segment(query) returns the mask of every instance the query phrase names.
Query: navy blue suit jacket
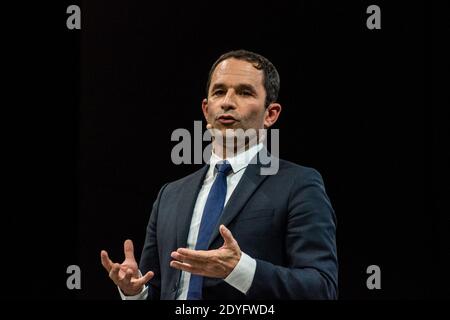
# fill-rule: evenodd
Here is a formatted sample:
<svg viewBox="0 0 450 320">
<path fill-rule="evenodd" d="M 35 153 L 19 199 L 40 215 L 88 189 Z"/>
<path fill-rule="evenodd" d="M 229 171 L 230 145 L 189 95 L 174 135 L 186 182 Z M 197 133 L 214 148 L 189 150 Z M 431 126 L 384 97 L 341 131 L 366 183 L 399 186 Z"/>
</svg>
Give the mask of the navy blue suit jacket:
<svg viewBox="0 0 450 320">
<path fill-rule="evenodd" d="M 246 295 L 242 293 L 221 279 L 205 278 L 203 286 L 203 296 L 205 300 L 212 299 L 337 299 L 338 268 L 336 248 L 336 218 L 323 184 L 320 174 L 314 169 L 297 165 L 287 161 L 279 160 L 279 169 L 276 175 L 260 175 L 261 163 L 251 164 L 246 168 L 241 179 L 226 205 L 210 241 L 209 249 L 215 249 L 223 246 L 223 240 L 218 231 L 219 224 L 227 225 L 240 246 L 241 250 L 257 261 L 256 270 L 252 284 Z M 170 267 L 170 253 L 180 247 L 186 247 L 189 229 L 195 203 L 209 166 L 207 165 L 194 173 L 162 187 L 154 204 L 147 228 L 147 232 L 140 262 L 140 269 L 144 275 L 148 271 L 152 271 L 156 274 L 150 283 L 148 299 L 175 299 L 178 288 L 181 271 Z"/>
</svg>

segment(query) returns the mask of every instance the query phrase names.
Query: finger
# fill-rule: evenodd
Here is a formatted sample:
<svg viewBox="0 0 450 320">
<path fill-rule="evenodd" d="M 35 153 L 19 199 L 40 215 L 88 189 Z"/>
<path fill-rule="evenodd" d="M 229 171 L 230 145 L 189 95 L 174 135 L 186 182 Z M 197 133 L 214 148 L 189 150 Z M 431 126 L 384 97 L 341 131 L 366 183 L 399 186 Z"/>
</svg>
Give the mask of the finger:
<svg viewBox="0 0 450 320">
<path fill-rule="evenodd" d="M 104 250 L 102 250 L 101 253 L 101 262 L 103 266 L 107 271 L 107 272 L 111 272 L 110 271 L 112 267 L 113 263 L 109 258 L 108 253 Z"/>
<path fill-rule="evenodd" d="M 171 254 L 171 256 L 172 258 L 181 262 L 183 261 L 183 257 L 186 257 L 181 254 L 175 251 L 174 250 Z"/>
<path fill-rule="evenodd" d="M 129 268 L 125 271 L 125 272 L 124 276 L 122 278 L 119 278 L 120 281 L 125 284 L 128 285 L 131 281 L 133 274 L 133 270 Z M 120 275 L 118 276 L 120 277 Z"/>
<path fill-rule="evenodd" d="M 192 267 L 196 267 L 196 268 L 200 267 L 206 263 L 207 263 L 207 259 L 203 257 L 199 258 L 192 258 L 188 256 L 183 255 L 177 252 L 172 252 L 171 255 L 172 258 L 179 262 L 191 265 Z"/>
<path fill-rule="evenodd" d="M 196 259 L 204 261 L 204 259 L 200 259 L 193 257 L 192 257 L 188 255 L 184 255 L 176 251 L 175 251 L 171 253 L 171 256 L 172 258 L 181 262 L 183 262 L 187 260 L 194 260 Z"/>
<path fill-rule="evenodd" d="M 120 264 L 116 263 L 114 263 L 109 273 L 109 277 L 114 281 L 117 285 L 120 279 L 119 278 Z"/>
<path fill-rule="evenodd" d="M 125 259 L 131 259 L 135 260 L 134 253 L 134 248 L 132 240 L 127 239 L 124 243 L 124 249 Z"/>
<path fill-rule="evenodd" d="M 137 279 L 133 279 L 130 281 L 134 284 L 139 286 L 144 285 L 154 277 L 154 273 L 151 271 L 149 271 L 143 276 Z"/>
<path fill-rule="evenodd" d="M 182 255 L 182 262 L 184 259 L 197 260 L 202 261 L 207 260 L 210 255 L 210 251 L 199 250 L 195 250 L 183 248 L 179 248 L 176 252 L 177 253 L 181 255 Z"/>
<path fill-rule="evenodd" d="M 196 269 L 193 268 L 192 265 L 191 265 L 187 263 L 182 263 L 178 261 L 171 261 L 170 264 L 170 266 L 176 269 L 192 273 L 195 273 Z"/>
<path fill-rule="evenodd" d="M 223 225 L 222 224 L 219 228 L 220 233 L 222 236 L 226 245 L 233 245 L 235 242 L 236 241 L 232 235 L 231 231 Z"/>
</svg>

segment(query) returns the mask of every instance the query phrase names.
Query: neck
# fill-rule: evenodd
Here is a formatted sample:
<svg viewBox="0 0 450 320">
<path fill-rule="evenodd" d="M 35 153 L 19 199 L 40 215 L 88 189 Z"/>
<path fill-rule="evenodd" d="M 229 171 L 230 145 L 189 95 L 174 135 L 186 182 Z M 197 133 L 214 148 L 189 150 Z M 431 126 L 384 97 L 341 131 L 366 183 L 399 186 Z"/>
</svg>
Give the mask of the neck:
<svg viewBox="0 0 450 320">
<path fill-rule="evenodd" d="M 252 139 L 243 144 L 233 143 L 219 143 L 215 140 L 214 139 L 212 145 L 214 154 L 223 159 L 232 158 L 243 152 L 248 151 L 251 147 L 256 145 L 260 142 L 259 139 Z"/>
</svg>

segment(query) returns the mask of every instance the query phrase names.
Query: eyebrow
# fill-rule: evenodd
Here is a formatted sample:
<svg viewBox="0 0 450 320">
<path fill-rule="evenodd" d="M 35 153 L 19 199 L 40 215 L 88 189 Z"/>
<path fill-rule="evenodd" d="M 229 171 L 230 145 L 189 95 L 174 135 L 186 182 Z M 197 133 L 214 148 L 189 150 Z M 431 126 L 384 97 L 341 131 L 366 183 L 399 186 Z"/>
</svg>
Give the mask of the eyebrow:
<svg viewBox="0 0 450 320">
<path fill-rule="evenodd" d="M 240 84 L 236 86 L 237 91 L 238 90 L 249 90 L 256 93 L 256 91 L 253 85 L 249 84 Z M 213 91 L 217 89 L 222 89 L 227 87 L 225 84 L 221 83 L 217 83 L 215 84 L 214 84 L 211 90 Z"/>
</svg>

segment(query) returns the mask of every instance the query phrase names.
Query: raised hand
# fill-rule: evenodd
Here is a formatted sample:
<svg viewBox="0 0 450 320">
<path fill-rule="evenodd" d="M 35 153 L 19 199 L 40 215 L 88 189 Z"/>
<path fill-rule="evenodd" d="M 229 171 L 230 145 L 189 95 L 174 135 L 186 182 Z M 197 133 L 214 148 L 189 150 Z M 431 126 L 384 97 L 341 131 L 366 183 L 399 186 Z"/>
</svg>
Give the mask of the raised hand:
<svg viewBox="0 0 450 320">
<path fill-rule="evenodd" d="M 194 250 L 183 248 L 179 248 L 178 250 L 171 253 L 171 257 L 176 260 L 171 261 L 170 266 L 177 269 L 204 276 L 224 279 L 231 273 L 239 261 L 241 256 L 241 251 L 237 242 L 232 235 L 231 231 L 221 224 L 219 230 L 224 240 L 223 246 L 215 250 Z"/>
<path fill-rule="evenodd" d="M 109 257 L 107 252 L 104 250 L 101 251 L 101 262 L 103 266 L 109 274 L 109 276 L 113 281 L 122 291 L 126 295 L 135 295 L 141 292 L 144 286 L 155 274 L 151 271 L 147 272 L 144 276 L 141 276 L 134 255 L 134 248 L 131 240 L 126 240 L 124 243 L 124 249 L 125 259 L 121 264 L 112 262 Z"/>
</svg>

